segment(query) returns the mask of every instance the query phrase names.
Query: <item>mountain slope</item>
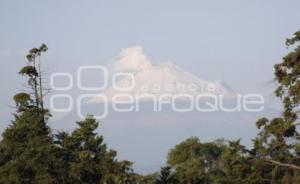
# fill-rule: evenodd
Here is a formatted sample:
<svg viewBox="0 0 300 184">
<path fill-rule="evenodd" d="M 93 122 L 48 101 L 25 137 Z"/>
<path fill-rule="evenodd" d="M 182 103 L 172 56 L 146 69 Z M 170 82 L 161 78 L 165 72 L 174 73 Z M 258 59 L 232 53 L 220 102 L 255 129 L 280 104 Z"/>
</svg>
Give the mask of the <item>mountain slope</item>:
<svg viewBox="0 0 300 184">
<path fill-rule="evenodd" d="M 112 86 L 100 94 L 106 96 L 109 100 L 113 100 L 113 97 L 120 95 L 129 95 L 136 99 L 141 96 L 150 95 L 154 96 L 158 98 L 163 95 L 169 95 L 170 97 L 174 95 L 188 95 L 194 97 L 198 95 L 221 95 L 225 97 L 234 97 L 238 94 L 232 90 L 228 85 L 224 85 L 224 83 L 219 81 L 209 81 L 203 80 L 192 74 L 182 69 L 176 65 L 170 62 L 166 62 L 168 63 L 163 63 L 157 66 L 151 66 L 141 70 L 135 72 L 129 73 L 130 75 L 125 76 L 116 82 L 115 86 L 116 87 Z M 92 99 L 92 102 L 97 102 L 102 100 L 96 97 Z"/>
</svg>

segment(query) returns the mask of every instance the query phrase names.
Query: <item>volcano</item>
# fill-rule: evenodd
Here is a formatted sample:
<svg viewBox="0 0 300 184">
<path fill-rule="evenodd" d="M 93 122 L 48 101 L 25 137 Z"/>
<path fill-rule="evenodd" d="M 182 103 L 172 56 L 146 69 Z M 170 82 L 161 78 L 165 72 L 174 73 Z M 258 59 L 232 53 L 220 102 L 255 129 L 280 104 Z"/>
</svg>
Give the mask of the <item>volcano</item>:
<svg viewBox="0 0 300 184">
<path fill-rule="evenodd" d="M 216 95 L 226 97 L 236 97 L 237 93 L 227 84 L 223 80 L 212 81 L 204 80 L 178 66 L 171 62 L 166 62 L 156 65 L 151 64 L 144 53 L 140 48 L 132 48 L 136 52 L 126 50 L 133 53 L 123 53 L 123 58 L 116 64 L 118 71 L 114 73 L 121 77 L 115 80 L 112 86 L 100 93 L 102 95 L 106 96 L 110 102 L 116 95 L 129 95 L 136 99 L 141 96 L 153 96 L 157 98 L 164 95 L 169 95 L 170 97 L 174 95 L 187 95 L 191 96 L 204 95 Z M 96 96 L 89 102 L 101 102 L 102 98 L 98 98 Z M 125 70 L 120 70 L 120 68 L 125 68 Z"/>
</svg>

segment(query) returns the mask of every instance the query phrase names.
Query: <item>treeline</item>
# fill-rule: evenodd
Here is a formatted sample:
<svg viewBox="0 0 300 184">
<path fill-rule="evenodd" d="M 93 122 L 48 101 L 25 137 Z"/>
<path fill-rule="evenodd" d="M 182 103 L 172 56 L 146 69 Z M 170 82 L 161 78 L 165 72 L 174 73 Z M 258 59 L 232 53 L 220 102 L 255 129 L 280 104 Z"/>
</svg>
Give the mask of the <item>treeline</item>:
<svg viewBox="0 0 300 184">
<path fill-rule="evenodd" d="M 282 62 L 274 66 L 275 72 L 275 79 L 279 85 L 274 92 L 282 101 L 284 110 L 281 116 L 270 120 L 266 118 L 259 119 L 256 123 L 259 133 L 253 140 L 252 149 L 247 149 L 245 146 L 241 145 L 239 140 L 235 141 L 229 141 L 219 140 L 208 143 L 202 143 L 195 137 L 188 139 L 171 149 L 167 158 L 167 166 L 162 168 L 158 177 L 157 183 L 162 183 L 199 184 L 296 184 L 300 183 L 300 136 L 297 128 L 300 124 L 298 116 L 300 111 L 299 105 L 300 101 L 300 31 L 295 33 L 293 37 L 286 40 L 286 46 L 293 49 L 284 57 Z"/>
<path fill-rule="evenodd" d="M 16 104 L 17 110 L 11 123 L 2 134 L 2 139 L 0 143 L 0 183 L 6 184 L 40 183 L 38 184 L 63 183 L 105 183 L 109 184 L 118 183 L 134 183 L 136 175 L 131 168 L 132 163 L 128 161 L 118 161 L 116 158 L 116 151 L 112 150 L 108 150 L 106 146 L 103 142 L 103 137 L 94 132 L 98 126 L 98 122 L 91 116 L 86 117 L 83 121 L 77 122 L 78 126 L 73 132 L 69 133 L 63 131 L 56 134 L 52 133 L 47 123 L 51 115 L 48 110 L 44 108 L 43 98 L 47 91 L 43 86 L 40 58 L 43 53 L 47 51 L 47 47 L 44 43 L 41 47 L 31 49 L 27 56 L 27 65 L 22 68 L 19 73 L 28 79 L 29 92 L 20 92 L 13 97 Z"/>
<path fill-rule="evenodd" d="M 51 116 L 50 112 L 44 107 L 43 98 L 47 92 L 43 86 L 40 58 L 43 53 L 47 51 L 47 47 L 44 43 L 41 47 L 31 49 L 27 56 L 28 63 L 20 70 L 20 74 L 27 77 L 30 91 L 18 93 L 14 97 L 17 110 L 11 123 L 3 132 L 0 144 L 0 184 L 50 184 L 54 183 L 81 184 L 244 184 L 300 184 L 300 137 L 297 130 L 300 98 L 300 32 L 296 32 L 292 38 L 286 41 L 286 46 L 292 46 L 293 50 L 284 57 L 282 62 L 275 65 L 275 78 L 278 84 L 275 94 L 282 100 L 284 107 L 282 116 L 269 120 L 265 118 L 259 119 L 256 123 L 260 133 L 253 140 L 253 145 L 251 150 L 240 144 L 239 140 L 233 141 L 218 140 L 206 143 L 201 143 L 197 137 L 190 138 L 177 145 L 168 153 L 166 166 L 156 173 L 145 176 L 139 175 L 133 171 L 131 162 L 126 160 L 118 160 L 116 151 L 108 149 L 101 136 L 95 132 L 99 123 L 91 116 L 87 116 L 84 120 L 77 122 L 78 127 L 71 133 L 62 131 L 54 134 L 46 123 Z"/>
</svg>

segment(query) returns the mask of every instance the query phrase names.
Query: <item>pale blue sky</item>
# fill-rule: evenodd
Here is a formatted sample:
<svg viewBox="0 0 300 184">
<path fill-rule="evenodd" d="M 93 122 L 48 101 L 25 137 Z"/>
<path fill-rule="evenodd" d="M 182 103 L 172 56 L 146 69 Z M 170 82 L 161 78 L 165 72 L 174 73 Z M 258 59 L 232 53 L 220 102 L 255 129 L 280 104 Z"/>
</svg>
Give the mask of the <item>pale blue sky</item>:
<svg viewBox="0 0 300 184">
<path fill-rule="evenodd" d="M 0 75 L 1 79 L 0 98 L 0 125 L 1 131 L 7 125 L 14 109 L 8 107 L 13 104 L 11 98 L 17 90 L 21 89 L 20 78 L 17 74 L 19 67 L 25 63 L 25 52 L 30 48 L 46 43 L 50 49 L 44 57 L 47 67 L 47 71 L 72 72 L 79 66 L 94 64 L 105 65 L 118 56 L 120 49 L 136 45 L 142 45 L 154 63 L 169 60 L 204 79 L 214 80 L 223 79 L 239 92 L 245 93 L 252 92 L 258 92 L 266 95 L 272 93 L 272 88 L 269 84 L 273 76 L 273 65 L 279 62 L 287 51 L 284 45 L 284 40 L 300 28 L 300 0 L 294 0 L 228 0 L 224 1 L 220 0 L 148 0 L 102 0 L 88 1 L 28 0 L 24 1 L 6 0 L 0 0 Z"/>
<path fill-rule="evenodd" d="M 170 60 L 203 78 L 212 79 L 222 78 L 241 91 L 247 91 L 255 89 L 272 78 L 272 64 L 279 62 L 285 51 L 284 40 L 299 28 L 299 21 L 300 13 L 298 9 L 300 2 L 295 0 L 284 1 L 274 0 L 265 1 L 257 0 L 249 1 L 235 0 L 219 1 L 215 0 L 205 1 L 198 0 L 192 1 L 159 1 L 153 0 L 149 1 L 133 0 L 116 1 L 112 0 L 84 1 L 25 1 L 1 0 L 0 5 L 1 38 L 0 51 L 5 57 L 1 56 L 1 66 L 11 65 L 12 62 L 20 62 L 21 57 L 14 61 L 11 56 L 24 51 L 43 42 L 49 46 L 51 53 L 51 61 L 55 67 L 51 70 L 67 68 L 88 63 L 93 64 L 105 64 L 112 58 L 117 56 L 122 48 L 134 45 L 141 45 L 155 62 L 159 62 L 163 60 Z"/>
</svg>

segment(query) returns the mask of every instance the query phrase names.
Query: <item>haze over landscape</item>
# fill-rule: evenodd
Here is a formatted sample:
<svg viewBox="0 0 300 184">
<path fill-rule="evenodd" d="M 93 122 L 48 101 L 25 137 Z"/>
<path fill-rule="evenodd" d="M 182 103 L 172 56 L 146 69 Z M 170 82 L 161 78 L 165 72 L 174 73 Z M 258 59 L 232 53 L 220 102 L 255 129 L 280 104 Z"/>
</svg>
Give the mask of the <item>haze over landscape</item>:
<svg viewBox="0 0 300 184">
<path fill-rule="evenodd" d="M 24 78 L 16 77 L 20 67 L 24 65 L 28 49 L 45 42 L 49 49 L 43 56 L 43 68 L 46 84 L 50 86 L 50 76 L 58 72 L 72 76 L 72 86 L 66 90 L 52 90 L 45 99 L 45 105 L 51 106 L 51 96 L 56 95 L 71 95 L 74 108 L 67 112 L 60 112 L 50 108 L 53 116 L 49 121 L 49 126 L 56 132 L 63 130 L 70 132 L 77 126 L 74 122 L 80 120 L 78 113 L 78 96 L 85 94 L 91 95 L 80 106 L 81 113 L 99 115 L 104 111 L 103 100 L 99 95 L 105 95 L 108 100 L 108 115 L 100 119 L 100 127 L 96 130 L 104 137 L 108 147 L 118 150 L 118 159 L 127 159 L 134 162 L 133 168 L 139 173 L 153 173 L 166 163 L 166 156 L 173 146 L 190 137 L 197 136 L 202 141 L 213 141 L 217 139 L 234 140 L 240 139 L 247 148 L 252 148 L 252 139 L 259 133 L 255 123 L 258 118 L 279 116 L 282 110 L 282 106 L 274 94 L 275 84 L 273 67 L 288 52 L 283 42 L 299 29 L 300 2 L 296 0 L 285 2 L 279 0 L 227 1 L 179 1 L 169 0 L 163 1 L 153 0 L 149 1 L 131 0 L 125 1 L 105 0 L 84 2 L 80 1 L 22 1 L 18 2 L 3 0 L 0 4 L 0 67 L 1 79 L 0 102 L 0 132 L 2 133 L 9 124 L 16 109 L 12 99 L 15 93 L 23 89 L 27 82 Z M 175 96 L 184 94 L 195 98 L 199 95 L 220 95 L 224 97 L 226 106 L 230 107 L 234 106 L 238 95 L 257 94 L 264 98 L 264 109 L 259 112 L 236 111 L 232 112 L 200 112 L 195 109 L 185 113 L 176 112 L 166 105 L 160 113 L 153 110 L 153 101 L 145 100 L 139 105 L 139 111 L 117 112 L 112 108 L 113 97 L 121 94 L 133 97 L 133 101 L 138 100 L 138 96 L 153 95 L 158 98 L 163 95 Z M 108 87 L 101 90 L 83 90 L 78 87 L 78 69 L 84 66 L 102 66 L 108 70 Z M 96 87 L 103 85 L 104 75 L 98 70 L 83 72 L 81 81 L 85 86 Z M 112 76 L 117 73 L 129 74 L 117 79 L 115 85 L 121 88 L 131 88 L 128 90 L 119 90 L 113 87 Z M 58 87 L 68 86 L 70 81 L 65 76 L 54 81 Z M 56 108 L 65 108 L 69 102 L 65 98 L 55 102 Z M 190 104 L 183 100 L 177 104 L 181 107 L 186 107 Z"/>
<path fill-rule="evenodd" d="M 252 138 L 257 132 L 254 121 L 263 116 L 276 116 L 280 111 L 273 108 L 263 101 L 260 105 L 264 109 L 254 112 L 248 112 L 240 107 L 238 97 L 242 96 L 223 81 L 209 81 L 201 79 L 171 62 L 164 62 L 157 64 L 153 64 L 140 45 L 122 49 L 119 59 L 103 67 L 107 68 L 108 83 L 107 88 L 100 90 L 79 90 L 78 95 L 88 92 L 90 96 L 80 104 L 80 115 L 91 114 L 100 117 L 101 127 L 101 132 L 110 146 L 118 150 L 119 158 L 135 161 L 134 167 L 138 172 L 145 173 L 153 172 L 161 167 L 165 162 L 164 158 L 170 148 L 179 141 L 194 136 L 199 136 L 202 141 L 209 141 L 217 138 L 224 139 L 237 139 L 242 138 L 242 142 L 250 147 Z M 75 126 L 72 122 L 80 118 L 77 108 L 70 112 L 58 112 L 50 108 L 55 117 L 51 125 L 56 129 L 71 129 Z M 97 87 L 104 86 L 103 82 L 106 78 L 102 69 L 94 68 L 81 72 L 81 84 L 90 87 Z M 183 112 L 176 111 L 169 101 L 162 103 L 160 111 L 157 103 L 175 97 L 177 109 L 191 109 Z M 65 108 L 68 101 L 62 101 L 55 104 L 55 108 Z M 112 82 L 113 74 L 118 72 L 122 74 L 113 86 Z M 119 101 L 123 102 L 117 111 L 113 104 Z M 220 102 L 229 111 L 224 113 L 220 106 Z M 52 93 L 63 94 L 67 92 L 53 90 Z M 218 102 L 210 96 L 222 97 Z M 239 130 L 233 134 L 232 127 Z M 54 83 L 62 85 L 57 79 Z M 217 102 L 217 105 L 207 105 Z M 199 104 L 198 110 L 194 104 Z M 201 100 L 196 98 L 202 95 Z"/>
</svg>

